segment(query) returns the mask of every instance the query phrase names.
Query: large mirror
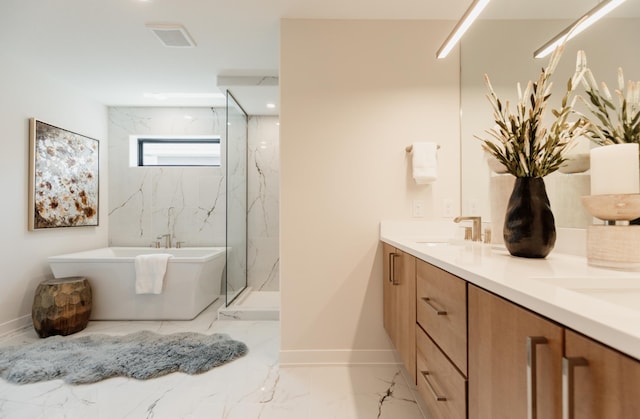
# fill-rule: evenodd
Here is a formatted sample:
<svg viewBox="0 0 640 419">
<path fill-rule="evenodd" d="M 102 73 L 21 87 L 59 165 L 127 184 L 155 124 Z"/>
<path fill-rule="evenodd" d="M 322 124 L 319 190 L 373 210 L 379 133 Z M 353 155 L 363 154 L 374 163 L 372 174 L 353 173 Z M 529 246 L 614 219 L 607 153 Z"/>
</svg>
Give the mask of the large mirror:
<svg viewBox="0 0 640 419">
<path fill-rule="evenodd" d="M 536 80 L 542 67 L 546 66 L 549 58 L 533 59 L 533 52 L 588 10 L 576 10 L 574 19 L 533 20 L 479 19 L 465 36 L 461 44 L 461 156 L 462 178 L 461 193 L 462 213 L 466 215 L 481 215 L 484 220 L 492 220 L 491 204 L 496 204 L 495 186 L 505 182 L 494 179 L 495 173 L 490 171 L 479 141 L 473 135 L 484 135 L 484 131 L 493 126 L 493 118 L 489 103 L 485 96 L 487 91 L 483 77 L 487 73 L 498 96 L 513 103 L 517 98 L 516 84 L 520 82 L 524 87 L 529 80 Z M 631 0 L 617 8 L 615 16 L 603 19 L 569 42 L 553 78 L 555 90 L 552 94 L 552 106 L 557 107 L 567 81 L 574 72 L 577 50 L 586 51 L 589 65 L 598 81 L 603 81 L 613 89 L 617 84 L 617 69 L 622 66 L 626 79 L 640 80 L 640 56 L 636 45 L 640 37 L 640 18 L 622 18 L 618 16 L 637 16 L 638 5 Z M 580 196 L 589 194 L 590 179 L 587 173 L 566 174 L 558 173 L 548 176 L 545 181 L 558 227 L 586 228 L 591 218 L 582 207 Z M 573 152 L 587 152 L 592 145 L 585 139 L 581 139 Z M 499 8 L 510 0 L 494 0 L 489 7 Z"/>
</svg>

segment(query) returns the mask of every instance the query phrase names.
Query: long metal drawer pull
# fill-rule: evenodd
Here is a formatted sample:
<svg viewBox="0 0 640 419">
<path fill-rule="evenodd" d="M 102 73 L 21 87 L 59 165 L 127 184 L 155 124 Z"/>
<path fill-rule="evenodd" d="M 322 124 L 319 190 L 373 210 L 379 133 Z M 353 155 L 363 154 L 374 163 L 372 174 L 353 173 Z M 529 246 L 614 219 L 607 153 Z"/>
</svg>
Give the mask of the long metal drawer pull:
<svg viewBox="0 0 640 419">
<path fill-rule="evenodd" d="M 426 297 L 422 297 L 422 299 L 436 314 L 440 316 L 443 315 L 447 315 L 447 311 L 444 309 L 439 308 L 434 305 L 432 300 L 430 298 Z"/>
<path fill-rule="evenodd" d="M 573 419 L 574 415 L 574 380 L 573 369 L 577 366 L 588 366 L 588 361 L 581 357 L 569 358 L 563 357 L 562 364 L 562 375 L 563 379 L 562 384 L 562 408 L 563 410 L 562 419 Z"/>
<path fill-rule="evenodd" d="M 435 390 L 432 384 L 427 377 L 432 374 L 428 371 L 421 371 L 421 373 L 426 384 L 431 393 L 436 401 L 445 401 L 448 399 L 444 396 L 438 394 Z"/>
<path fill-rule="evenodd" d="M 389 273 L 389 282 L 390 282 L 394 285 L 398 285 L 400 284 L 396 281 L 395 270 L 395 258 L 400 257 L 400 254 L 396 253 L 390 253 L 389 256 L 389 264 L 390 268 Z"/>
<path fill-rule="evenodd" d="M 526 341 L 527 369 L 527 415 L 528 419 L 537 419 L 537 356 L 536 349 L 537 345 L 549 343 L 545 337 L 539 336 L 527 336 Z"/>
</svg>

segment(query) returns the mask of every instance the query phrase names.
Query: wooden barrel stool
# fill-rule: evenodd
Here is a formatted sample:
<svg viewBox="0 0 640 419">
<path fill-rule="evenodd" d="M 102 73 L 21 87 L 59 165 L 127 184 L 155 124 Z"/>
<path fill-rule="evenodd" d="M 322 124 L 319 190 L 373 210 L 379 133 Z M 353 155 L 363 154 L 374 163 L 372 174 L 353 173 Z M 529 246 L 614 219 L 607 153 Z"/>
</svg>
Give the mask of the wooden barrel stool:
<svg viewBox="0 0 640 419">
<path fill-rule="evenodd" d="M 87 279 L 83 277 L 67 277 L 47 280 L 40 283 L 36 289 L 32 309 L 32 317 L 34 328 L 39 337 L 43 338 L 54 335 L 68 335 L 84 329 L 87 325 L 91 313 L 92 301 L 91 287 Z"/>
</svg>

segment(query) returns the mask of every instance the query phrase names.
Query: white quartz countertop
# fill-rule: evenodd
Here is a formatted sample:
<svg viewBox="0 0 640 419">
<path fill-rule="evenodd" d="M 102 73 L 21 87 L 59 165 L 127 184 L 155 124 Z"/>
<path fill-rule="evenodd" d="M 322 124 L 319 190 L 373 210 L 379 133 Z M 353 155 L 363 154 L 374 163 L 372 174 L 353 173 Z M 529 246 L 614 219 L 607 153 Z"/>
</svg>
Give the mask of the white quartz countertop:
<svg viewBox="0 0 640 419">
<path fill-rule="evenodd" d="M 620 351 L 640 361 L 640 273 L 612 270 L 588 266 L 586 258 L 553 251 L 544 259 L 530 259 L 511 256 L 504 247 L 455 239 L 449 241 L 447 229 L 433 228 L 433 223 L 410 223 L 410 229 L 395 222 L 382 222 L 380 233 L 381 240 L 424 261 L 434 265 L 478 286 Z"/>
</svg>

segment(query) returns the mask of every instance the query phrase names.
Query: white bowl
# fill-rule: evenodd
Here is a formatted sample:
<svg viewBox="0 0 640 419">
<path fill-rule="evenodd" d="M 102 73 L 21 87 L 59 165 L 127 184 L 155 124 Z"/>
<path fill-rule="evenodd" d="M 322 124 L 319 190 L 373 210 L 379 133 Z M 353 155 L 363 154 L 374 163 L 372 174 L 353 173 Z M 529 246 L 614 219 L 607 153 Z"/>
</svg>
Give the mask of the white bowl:
<svg viewBox="0 0 640 419">
<path fill-rule="evenodd" d="M 491 171 L 492 171 L 499 174 L 508 173 L 508 171 L 502 162 L 501 162 L 493 155 L 487 152 L 485 152 L 486 160 L 487 158 L 487 163 Z"/>
<path fill-rule="evenodd" d="M 590 153 L 575 153 L 567 155 L 566 160 L 563 165 L 559 167 L 558 171 L 562 173 L 568 174 L 575 173 L 581 173 L 589 170 L 590 166 Z"/>
</svg>

